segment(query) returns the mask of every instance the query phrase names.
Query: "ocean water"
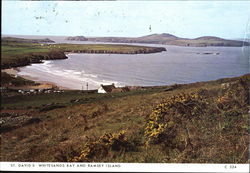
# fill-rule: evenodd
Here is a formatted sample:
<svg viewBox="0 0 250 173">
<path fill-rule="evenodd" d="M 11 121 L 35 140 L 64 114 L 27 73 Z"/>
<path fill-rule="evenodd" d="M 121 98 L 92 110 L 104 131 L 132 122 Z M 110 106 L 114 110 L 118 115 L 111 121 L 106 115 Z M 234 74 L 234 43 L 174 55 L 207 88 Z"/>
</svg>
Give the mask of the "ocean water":
<svg viewBox="0 0 250 173">
<path fill-rule="evenodd" d="M 153 46 L 165 46 L 168 51 L 159 53 L 131 55 L 125 54 L 68 54 L 68 59 L 62 60 L 46 61 L 42 64 L 32 64 L 32 65 L 20 68 L 19 75 L 28 75 L 35 78 L 39 81 L 48 81 L 67 88 L 74 89 L 87 89 L 87 83 L 88 85 L 88 89 L 96 89 L 102 84 L 109 84 L 114 83 L 118 86 L 132 85 L 149 86 L 167 85 L 177 83 L 190 83 L 200 81 L 204 81 L 213 80 L 226 77 L 234 77 L 249 73 L 249 47 L 187 47 L 158 45 L 150 45 Z M 62 39 L 56 42 L 66 42 Z M 219 53 L 217 54 L 202 54 L 204 53 Z"/>
</svg>

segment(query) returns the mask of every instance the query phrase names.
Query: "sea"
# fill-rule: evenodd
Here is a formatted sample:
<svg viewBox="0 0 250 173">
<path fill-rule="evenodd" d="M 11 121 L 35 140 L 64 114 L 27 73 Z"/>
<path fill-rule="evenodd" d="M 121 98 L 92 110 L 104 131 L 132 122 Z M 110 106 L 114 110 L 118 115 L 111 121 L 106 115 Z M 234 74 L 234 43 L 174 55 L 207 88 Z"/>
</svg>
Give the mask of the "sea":
<svg viewBox="0 0 250 173">
<path fill-rule="evenodd" d="M 67 54 L 68 59 L 60 60 L 49 60 L 39 64 L 34 64 L 20 68 L 18 74 L 24 76 L 29 76 L 38 81 L 44 81 L 51 82 L 63 87 L 70 89 L 96 89 L 102 84 L 106 85 L 114 83 L 117 86 L 155 86 L 190 83 L 204 81 L 215 80 L 221 78 L 234 77 L 249 73 L 249 64 L 250 48 L 245 46 L 246 47 L 189 47 L 154 44 L 135 44 L 133 45 L 154 46 L 165 47 L 167 51 L 158 53 L 144 54 L 95 54 L 77 53 Z M 65 40 L 66 37 L 60 36 L 15 36 L 21 38 L 49 38 L 57 43 L 90 44 L 120 44 L 118 43 L 114 43 L 70 41 Z"/>
</svg>

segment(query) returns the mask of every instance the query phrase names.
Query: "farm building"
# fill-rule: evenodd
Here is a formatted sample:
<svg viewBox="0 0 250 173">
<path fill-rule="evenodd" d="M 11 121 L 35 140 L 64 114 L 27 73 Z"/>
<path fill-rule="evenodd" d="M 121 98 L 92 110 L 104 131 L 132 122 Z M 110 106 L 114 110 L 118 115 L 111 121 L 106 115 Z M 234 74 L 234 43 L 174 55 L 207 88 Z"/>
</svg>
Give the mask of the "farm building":
<svg viewBox="0 0 250 173">
<path fill-rule="evenodd" d="M 129 91 L 129 88 L 127 87 L 115 87 L 115 85 L 113 84 L 111 85 L 101 85 L 99 89 L 98 88 L 98 93 L 114 93 L 125 92 Z"/>
<path fill-rule="evenodd" d="M 114 84 L 114 83 L 111 85 L 105 85 L 101 84 L 101 85 L 98 89 L 98 93 L 108 93 L 112 92 L 112 90 L 116 88 Z"/>
</svg>

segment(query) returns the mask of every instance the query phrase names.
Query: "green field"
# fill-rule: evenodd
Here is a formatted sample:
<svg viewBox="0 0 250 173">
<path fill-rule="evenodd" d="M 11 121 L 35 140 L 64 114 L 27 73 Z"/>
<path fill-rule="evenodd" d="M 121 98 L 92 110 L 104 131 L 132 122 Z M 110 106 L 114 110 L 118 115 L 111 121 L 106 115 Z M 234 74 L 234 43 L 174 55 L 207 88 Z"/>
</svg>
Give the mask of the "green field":
<svg viewBox="0 0 250 173">
<path fill-rule="evenodd" d="M 153 53 L 158 52 L 165 51 L 165 48 L 154 47 L 138 46 L 125 45 L 103 44 L 57 44 L 35 43 L 31 42 L 25 41 L 27 42 L 21 42 L 14 39 L 6 39 L 2 38 L 1 63 L 2 70 L 4 68 L 23 66 L 46 59 L 61 59 L 68 58 L 64 54 L 64 52 L 92 53 L 111 53 L 124 54 L 147 53 Z"/>
</svg>

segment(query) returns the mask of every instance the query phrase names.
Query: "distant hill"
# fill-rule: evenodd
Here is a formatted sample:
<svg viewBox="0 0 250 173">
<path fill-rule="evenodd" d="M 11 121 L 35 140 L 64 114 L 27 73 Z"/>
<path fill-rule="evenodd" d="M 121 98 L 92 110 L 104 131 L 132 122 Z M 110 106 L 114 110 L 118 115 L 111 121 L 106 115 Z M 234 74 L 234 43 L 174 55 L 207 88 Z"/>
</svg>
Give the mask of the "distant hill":
<svg viewBox="0 0 250 173">
<path fill-rule="evenodd" d="M 229 40 L 217 37 L 207 36 L 203 36 L 205 37 L 200 37 L 193 39 L 182 39 L 174 40 L 176 41 L 172 44 L 183 46 L 219 46 L 236 47 L 249 46 L 250 44 L 249 42 L 240 41 L 236 40 Z"/>
<path fill-rule="evenodd" d="M 66 40 L 77 41 L 87 41 L 88 39 L 86 37 L 82 36 L 77 36 L 73 37 L 67 37 Z"/>
<path fill-rule="evenodd" d="M 206 36 L 200 37 L 194 39 L 182 38 L 170 34 L 164 33 L 160 34 L 155 34 L 139 37 L 88 37 L 83 40 L 79 41 L 87 41 L 102 42 L 106 42 L 127 43 L 138 43 L 159 44 L 171 45 L 184 46 L 203 47 L 208 46 L 230 46 L 234 47 L 249 46 L 250 44 L 249 42 L 236 40 L 229 40 L 217 37 L 210 36 Z M 79 39 L 79 36 L 75 37 L 71 37 L 65 38 L 68 40 L 73 40 L 78 41 Z"/>
<path fill-rule="evenodd" d="M 164 33 L 162 34 L 155 34 L 139 37 L 135 40 L 137 41 L 146 42 L 156 43 L 160 44 L 158 43 L 164 44 L 169 41 L 175 40 L 179 39 L 179 38 L 173 35 Z"/>
<path fill-rule="evenodd" d="M 26 39 L 22 38 L 10 37 L 2 37 L 1 40 L 3 42 L 11 42 L 26 43 L 54 43 L 54 41 L 49 39 L 50 38 L 40 39 Z"/>
</svg>

